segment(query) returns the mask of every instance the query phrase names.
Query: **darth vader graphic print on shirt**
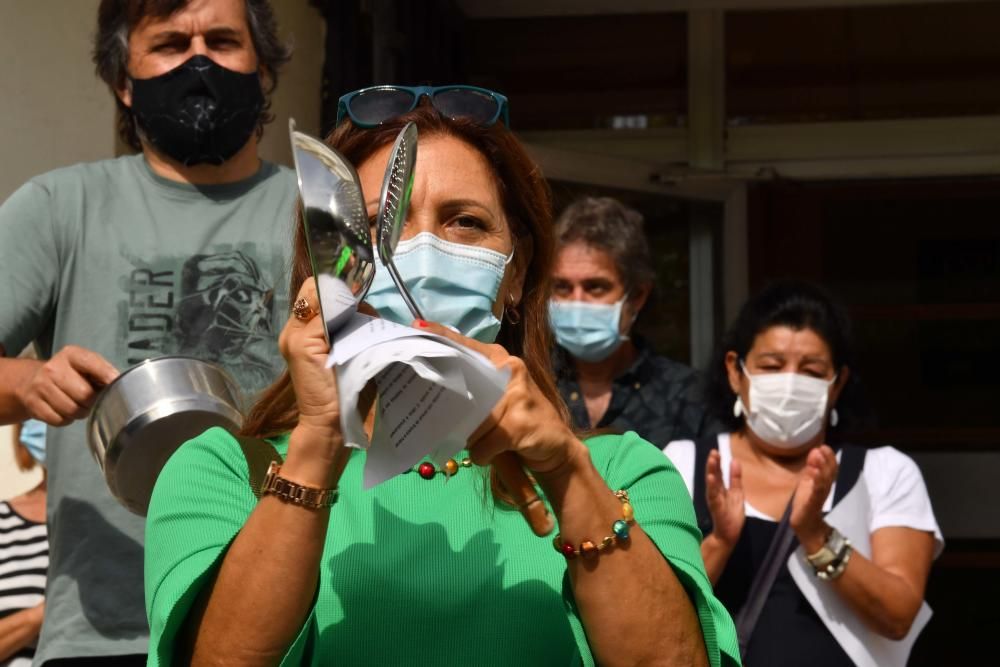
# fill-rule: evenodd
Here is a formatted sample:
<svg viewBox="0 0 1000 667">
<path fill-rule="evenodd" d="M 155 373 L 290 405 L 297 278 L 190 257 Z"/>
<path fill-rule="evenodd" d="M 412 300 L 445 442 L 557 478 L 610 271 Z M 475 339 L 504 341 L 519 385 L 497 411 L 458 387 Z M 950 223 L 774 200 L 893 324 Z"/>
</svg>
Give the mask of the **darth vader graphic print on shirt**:
<svg viewBox="0 0 1000 667">
<path fill-rule="evenodd" d="M 223 365 L 246 391 L 258 391 L 272 382 L 280 371 L 276 343 L 279 326 L 276 321 L 278 307 L 273 276 L 283 275 L 278 257 L 269 259 L 269 265 L 264 270 L 253 243 L 238 248 L 221 247 L 185 258 L 160 258 L 147 262 L 132 261 L 134 267 L 126 280 L 127 299 L 120 306 L 128 364 L 133 365 L 144 360 L 169 354 L 187 355 Z"/>
</svg>

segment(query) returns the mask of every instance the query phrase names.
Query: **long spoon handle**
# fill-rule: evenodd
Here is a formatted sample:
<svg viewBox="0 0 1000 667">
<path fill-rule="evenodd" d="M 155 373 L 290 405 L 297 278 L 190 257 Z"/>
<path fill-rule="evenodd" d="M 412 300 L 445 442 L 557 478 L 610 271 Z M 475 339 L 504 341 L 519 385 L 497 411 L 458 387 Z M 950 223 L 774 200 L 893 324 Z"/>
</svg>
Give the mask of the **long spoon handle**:
<svg viewBox="0 0 1000 667">
<path fill-rule="evenodd" d="M 425 319 L 408 290 L 397 270 L 391 256 L 383 255 L 382 260 L 405 303 L 415 319 L 421 320 Z"/>
</svg>

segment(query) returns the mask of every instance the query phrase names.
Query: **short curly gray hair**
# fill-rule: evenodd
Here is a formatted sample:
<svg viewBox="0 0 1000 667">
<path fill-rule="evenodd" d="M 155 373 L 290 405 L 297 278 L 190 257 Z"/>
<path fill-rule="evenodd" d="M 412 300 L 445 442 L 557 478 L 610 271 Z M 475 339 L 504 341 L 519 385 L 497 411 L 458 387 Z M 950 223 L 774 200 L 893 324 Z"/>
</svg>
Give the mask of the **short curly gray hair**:
<svg viewBox="0 0 1000 667">
<path fill-rule="evenodd" d="M 610 197 L 583 197 L 571 203 L 558 217 L 554 226 L 559 249 L 575 242 L 582 242 L 598 250 L 605 251 L 612 259 L 628 292 L 638 286 L 654 283 L 656 276 L 649 248 L 649 243 L 643 230 L 644 218 L 639 212 Z"/>
</svg>

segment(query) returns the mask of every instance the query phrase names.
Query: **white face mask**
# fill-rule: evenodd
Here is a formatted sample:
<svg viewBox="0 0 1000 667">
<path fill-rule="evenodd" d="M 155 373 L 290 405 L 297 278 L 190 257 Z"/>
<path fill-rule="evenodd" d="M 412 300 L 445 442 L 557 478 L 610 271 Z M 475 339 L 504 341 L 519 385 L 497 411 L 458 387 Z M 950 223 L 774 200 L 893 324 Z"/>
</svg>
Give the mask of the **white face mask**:
<svg viewBox="0 0 1000 667">
<path fill-rule="evenodd" d="M 750 429 L 762 440 L 775 447 L 793 449 L 806 443 L 820 432 L 824 424 L 830 388 L 837 378 L 827 380 L 794 373 L 767 373 L 750 375 L 741 361 L 741 368 L 750 381 L 749 398 L 749 409 L 738 399 Z"/>
</svg>

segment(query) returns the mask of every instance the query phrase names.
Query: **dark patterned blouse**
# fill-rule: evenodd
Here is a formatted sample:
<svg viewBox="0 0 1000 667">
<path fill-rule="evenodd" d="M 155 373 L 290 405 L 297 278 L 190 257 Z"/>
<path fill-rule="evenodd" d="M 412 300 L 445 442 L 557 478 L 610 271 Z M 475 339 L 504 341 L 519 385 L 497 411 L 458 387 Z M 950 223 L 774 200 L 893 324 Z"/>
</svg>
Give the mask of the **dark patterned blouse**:
<svg viewBox="0 0 1000 667">
<path fill-rule="evenodd" d="M 552 356 L 559 390 L 569 409 L 574 427 L 581 431 L 604 429 L 620 432 L 633 431 L 662 449 L 673 440 L 692 439 L 726 430 L 711 418 L 703 394 L 702 374 L 687 366 L 653 354 L 649 344 L 636 335 L 631 339 L 637 350 L 638 354 L 633 364 L 614 380 L 611 399 L 607 410 L 598 424 L 591 424 L 570 354 L 559 346 Z"/>
</svg>

